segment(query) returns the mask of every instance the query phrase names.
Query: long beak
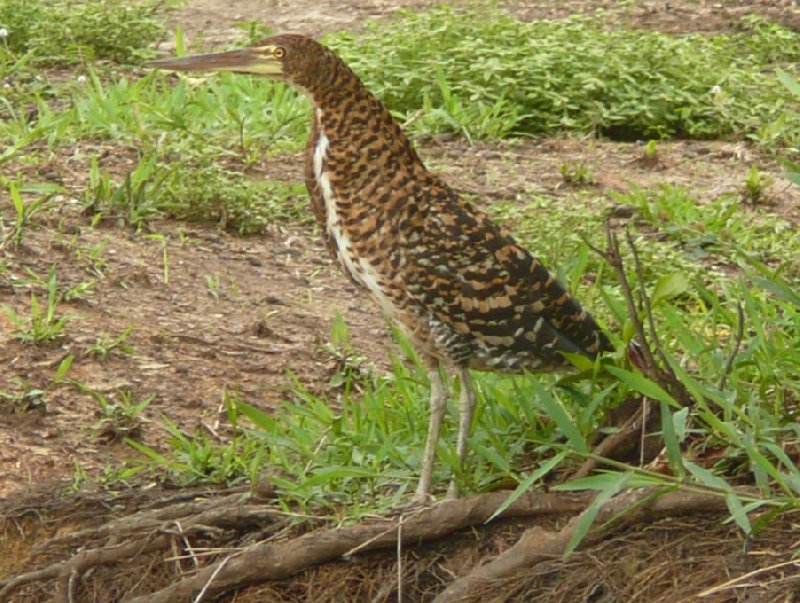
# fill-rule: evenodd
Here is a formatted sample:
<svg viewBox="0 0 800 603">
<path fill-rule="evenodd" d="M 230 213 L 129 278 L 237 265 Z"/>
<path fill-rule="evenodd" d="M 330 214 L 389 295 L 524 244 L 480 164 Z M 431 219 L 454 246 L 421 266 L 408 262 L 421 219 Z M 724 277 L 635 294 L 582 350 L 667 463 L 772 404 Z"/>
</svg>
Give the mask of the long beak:
<svg viewBox="0 0 800 603">
<path fill-rule="evenodd" d="M 196 55 L 163 59 L 150 62 L 151 67 L 164 70 L 187 71 L 228 71 L 273 76 L 282 74 L 282 64 L 272 56 L 271 47 L 252 47 L 220 53 Z"/>
</svg>

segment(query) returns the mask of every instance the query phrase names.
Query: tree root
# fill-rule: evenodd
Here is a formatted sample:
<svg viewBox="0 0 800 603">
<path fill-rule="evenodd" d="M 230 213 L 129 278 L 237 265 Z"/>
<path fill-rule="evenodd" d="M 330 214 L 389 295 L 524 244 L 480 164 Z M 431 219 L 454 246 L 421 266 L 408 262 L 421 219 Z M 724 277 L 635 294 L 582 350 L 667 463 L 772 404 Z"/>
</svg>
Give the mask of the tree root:
<svg viewBox="0 0 800 603">
<path fill-rule="evenodd" d="M 557 532 L 546 531 L 538 526 L 528 529 L 515 545 L 494 559 L 455 581 L 434 599 L 434 603 L 453 603 L 466 600 L 468 596 L 474 595 L 477 589 L 491 581 L 507 576 L 520 569 L 550 557 L 563 555 L 583 516 L 590 511 L 586 511 L 572 518 L 563 529 Z M 600 528 L 589 532 L 583 542 L 585 544 L 597 541 L 608 531 L 608 526 L 602 525 L 613 522 L 616 529 L 640 521 L 652 520 L 663 516 L 707 512 L 722 512 L 727 508 L 723 497 L 711 494 L 688 493 L 683 491 L 672 492 L 653 497 L 656 492 L 648 489 L 621 493 L 601 507 L 594 521 Z"/>
<path fill-rule="evenodd" d="M 168 550 L 176 544 L 191 552 L 190 539 L 204 538 L 219 542 L 233 540 L 230 533 L 253 532 L 256 526 L 262 527 L 260 536 L 267 539 L 248 546 L 155 593 L 130 597 L 131 603 L 193 601 L 201 592 L 205 596 L 215 595 L 249 584 L 288 577 L 314 565 L 360 552 L 395 546 L 399 529 L 403 544 L 415 544 L 444 536 L 462 528 L 485 522 L 508 497 L 508 492 L 497 492 L 463 499 L 443 501 L 431 507 L 414 509 L 399 517 L 309 533 L 293 539 L 276 541 L 272 536 L 291 521 L 285 514 L 271 507 L 243 503 L 240 494 L 199 502 L 186 503 L 163 509 L 151 509 L 110 522 L 102 527 L 51 539 L 40 548 L 84 545 L 81 550 L 65 561 L 60 561 L 0 583 L 0 600 L 9 600 L 11 593 L 31 583 L 56 582 L 55 603 L 73 602 L 76 587 L 83 575 L 94 567 L 126 562 L 142 554 Z M 503 518 L 578 513 L 590 500 L 586 494 L 527 493 L 517 500 L 503 514 Z M 94 542 L 95 546 L 88 548 L 86 542 Z"/>
<path fill-rule="evenodd" d="M 204 600 L 253 584 L 288 578 L 313 566 L 373 550 L 417 545 L 487 521 L 508 498 L 509 492 L 495 492 L 462 499 L 441 501 L 429 507 L 413 508 L 394 517 L 370 519 L 359 524 L 309 532 L 294 538 L 284 536 L 291 519 L 273 507 L 243 502 L 241 494 L 179 504 L 165 509 L 150 509 L 110 522 L 102 527 L 52 539 L 48 542 L 62 548 L 83 546 L 69 558 L 0 583 L 0 600 L 10 600 L 12 593 L 29 584 L 54 584 L 53 602 L 64 603 L 78 600 L 80 583 L 89 571 L 102 565 L 124 564 L 143 554 L 176 549 L 194 557 L 193 542 L 209 540 L 220 546 L 227 541 L 227 555 L 215 551 L 216 561 L 176 576 L 175 582 L 155 592 L 131 594 L 123 600 L 127 603 L 175 603 Z M 572 517 L 562 530 L 553 533 L 536 526 L 526 531 L 516 544 L 492 560 L 455 581 L 435 599 L 436 603 L 451 603 L 475 594 L 475 589 L 548 557 L 562 555 L 587 511 L 593 493 L 528 493 L 518 498 L 501 514 L 501 518 L 564 515 Z M 584 537 L 584 545 L 599 540 L 611 529 L 668 515 L 725 511 L 725 498 L 716 494 L 651 489 L 621 492 L 598 509 L 593 525 L 597 526 Z M 240 549 L 243 541 L 257 536 L 260 541 Z"/>
<path fill-rule="evenodd" d="M 204 536 L 223 541 L 223 532 L 267 525 L 273 530 L 289 523 L 286 515 L 274 509 L 257 505 L 242 504 L 243 495 L 238 493 L 218 498 L 177 504 L 158 509 L 149 509 L 107 523 L 99 527 L 52 538 L 34 548 L 33 554 L 44 554 L 56 550 L 80 546 L 84 548 L 66 561 L 54 563 L 46 567 L 22 574 L 0 584 L 0 600 L 6 600 L 10 593 L 28 584 L 56 580 L 56 592 L 53 599 L 54 603 L 65 603 L 75 600 L 73 594 L 76 582 L 85 572 L 94 567 L 127 561 L 142 554 L 167 549 L 176 537 L 185 539 Z M 86 548 L 88 543 L 99 543 L 95 548 Z"/>
<path fill-rule="evenodd" d="M 155 593 L 126 599 L 126 603 L 173 603 L 195 600 L 200 593 L 211 596 L 220 594 L 232 589 L 262 581 L 286 578 L 312 566 L 359 552 L 393 547 L 397 545 L 398 530 L 402 544 L 417 544 L 424 541 L 440 538 L 457 530 L 486 521 L 508 497 L 508 493 L 498 492 L 463 499 L 442 501 L 429 508 L 421 508 L 391 520 L 381 520 L 306 534 L 290 541 L 257 543 L 233 555 Z M 503 513 L 503 517 L 532 516 L 573 512 L 585 507 L 587 496 L 540 493 L 528 493 L 520 498 Z"/>
</svg>

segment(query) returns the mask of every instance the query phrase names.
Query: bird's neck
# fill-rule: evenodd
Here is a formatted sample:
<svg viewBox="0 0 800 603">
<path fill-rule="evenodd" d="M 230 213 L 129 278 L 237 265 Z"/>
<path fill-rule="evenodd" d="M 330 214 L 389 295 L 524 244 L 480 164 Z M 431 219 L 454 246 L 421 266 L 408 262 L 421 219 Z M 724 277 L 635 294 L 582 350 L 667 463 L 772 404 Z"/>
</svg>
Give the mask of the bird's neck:
<svg viewBox="0 0 800 603">
<path fill-rule="evenodd" d="M 323 86 L 308 91 L 314 106 L 315 138 L 323 136 L 327 139 L 328 151 L 331 155 L 347 155 L 348 162 L 360 159 L 372 163 L 391 164 L 396 168 L 400 167 L 417 172 L 425 168 L 404 132 L 378 98 L 370 92 L 357 76 L 344 63 L 339 62 L 330 81 Z"/>
</svg>

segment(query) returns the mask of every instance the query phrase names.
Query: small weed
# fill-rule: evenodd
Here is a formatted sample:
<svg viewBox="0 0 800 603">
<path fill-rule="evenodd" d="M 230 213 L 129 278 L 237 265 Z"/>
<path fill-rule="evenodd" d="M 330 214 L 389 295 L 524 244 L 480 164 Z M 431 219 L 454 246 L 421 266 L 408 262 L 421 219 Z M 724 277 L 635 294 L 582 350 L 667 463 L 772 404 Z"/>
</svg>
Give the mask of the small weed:
<svg viewBox="0 0 800 603">
<path fill-rule="evenodd" d="M 74 469 L 72 479 L 67 491 L 70 492 L 75 492 L 80 490 L 86 483 L 90 482 L 89 474 L 80 462 L 76 460 L 74 464 Z"/>
<path fill-rule="evenodd" d="M 16 327 L 15 336 L 24 343 L 38 343 L 52 341 L 63 336 L 64 325 L 75 317 L 73 315 L 57 315 L 57 308 L 62 300 L 62 295 L 58 291 L 56 276 L 56 269 L 55 264 L 49 272 L 46 291 L 47 298 L 43 307 L 36 293 L 31 292 L 30 317 L 24 317 L 19 314 L 10 306 L 4 306 L 5 313 Z"/>
<path fill-rule="evenodd" d="M 59 364 L 53 377 L 52 381 L 54 385 L 58 385 L 70 382 L 65 378 L 70 369 L 74 361 L 74 356 L 71 354 L 67 354 Z"/>
<path fill-rule="evenodd" d="M 347 385 L 360 389 L 373 372 L 365 355 L 357 353 L 350 343 L 348 327 L 341 313 L 337 311 L 331 328 L 331 344 L 324 347 L 334 360 L 328 385 L 335 389 L 340 389 Z"/>
<path fill-rule="evenodd" d="M 168 243 L 168 238 L 166 235 L 159 233 L 150 234 L 144 235 L 146 239 L 154 240 L 160 242 L 162 249 L 162 277 L 164 284 L 168 284 L 169 280 L 169 266 Z"/>
<path fill-rule="evenodd" d="M 594 184 L 596 179 L 589 166 L 585 161 L 567 161 L 560 166 L 560 172 L 565 183 L 572 186 L 585 186 Z"/>
<path fill-rule="evenodd" d="M 87 262 L 84 265 L 84 270 L 93 275 L 99 277 L 103 277 L 108 267 L 108 260 L 103 255 L 108 242 L 106 239 L 94 245 L 88 246 L 78 246 L 75 248 L 74 255 L 76 259 Z M 100 214 L 95 215 L 100 217 Z"/>
<path fill-rule="evenodd" d="M 743 185 L 742 193 L 742 197 L 745 202 L 751 205 L 756 205 L 765 202 L 765 191 L 772 183 L 772 179 L 762 173 L 757 166 L 752 165 L 749 169 Z"/>
<path fill-rule="evenodd" d="M 155 200 L 155 193 L 166 176 L 166 172 L 156 177 L 156 158 L 151 156 L 141 160 L 134 169 L 127 174 L 122 184 L 114 183 L 107 173 L 100 171 L 96 158 L 91 160 L 89 184 L 84 192 L 84 207 L 86 211 L 96 215 L 100 214 L 139 229 L 146 220 L 160 217 L 162 213 Z"/>
<path fill-rule="evenodd" d="M 92 397 L 100 405 L 100 418 L 94 425 L 94 437 L 106 443 L 124 439 L 141 437 L 143 422 L 141 415 L 154 399 L 154 395 L 148 396 L 144 400 L 136 402 L 132 390 L 117 390 L 115 399 L 111 399 L 101 392 L 76 381 L 70 381 L 79 391 Z"/>
<path fill-rule="evenodd" d="M 12 380 L 18 391 L 6 391 L 0 390 L 0 398 L 8 401 L 12 403 L 14 411 L 18 413 L 25 413 L 34 410 L 46 410 L 47 406 L 47 392 L 32 385 L 27 381 L 18 377 Z"/>
<path fill-rule="evenodd" d="M 113 338 L 106 334 L 102 334 L 88 350 L 88 353 L 98 358 L 101 363 L 106 361 L 112 353 L 131 355 L 134 351 L 133 347 L 126 343 L 127 338 L 133 333 L 135 327 L 127 327 L 117 336 Z"/>
<path fill-rule="evenodd" d="M 658 146 L 658 141 L 654 139 L 650 139 L 643 147 L 639 162 L 641 166 L 649 169 L 653 169 L 657 167 L 661 164 L 661 159 Z"/>
<path fill-rule="evenodd" d="M 218 272 L 213 275 L 206 275 L 205 278 L 208 291 L 211 296 L 216 300 L 220 300 L 221 291 L 221 287 L 220 276 Z"/>
<path fill-rule="evenodd" d="M 97 281 L 93 279 L 88 281 L 83 281 L 71 287 L 58 287 L 58 294 L 61 301 L 72 302 L 82 300 L 94 294 L 94 287 Z M 49 286 L 51 276 L 49 273 L 47 279 L 44 279 L 28 267 L 24 267 L 25 272 L 31 278 L 24 285 L 40 287 L 46 290 Z M 55 269 L 55 264 L 50 270 Z"/>
<path fill-rule="evenodd" d="M 159 471 L 167 470 L 177 483 L 188 484 L 199 482 L 228 483 L 240 482 L 244 477 L 249 477 L 254 483 L 263 470 L 266 462 L 266 452 L 263 447 L 263 442 L 243 434 L 237 425 L 236 397 L 225 390 L 224 399 L 235 435 L 228 444 L 220 445 L 210 442 L 207 435 L 199 430 L 193 437 L 186 434 L 172 422 L 165 418 L 164 427 L 170 436 L 168 442 L 169 450 L 163 454 L 139 442 L 128 440 L 128 444 L 143 455 L 145 460 L 138 463 L 139 470 L 149 466 Z"/>
<path fill-rule="evenodd" d="M 61 190 L 53 187 L 46 187 L 49 189 L 35 200 L 27 204 L 25 204 L 22 198 L 20 187 L 17 183 L 12 182 L 8 182 L 8 189 L 15 213 L 11 234 L 0 242 L 0 246 L 9 240 L 16 246 L 21 243 L 26 229 L 32 224 L 33 218 L 36 214 L 48 209 L 52 197 Z M 2 234 L 2 229 L 0 229 L 0 234 Z"/>
</svg>

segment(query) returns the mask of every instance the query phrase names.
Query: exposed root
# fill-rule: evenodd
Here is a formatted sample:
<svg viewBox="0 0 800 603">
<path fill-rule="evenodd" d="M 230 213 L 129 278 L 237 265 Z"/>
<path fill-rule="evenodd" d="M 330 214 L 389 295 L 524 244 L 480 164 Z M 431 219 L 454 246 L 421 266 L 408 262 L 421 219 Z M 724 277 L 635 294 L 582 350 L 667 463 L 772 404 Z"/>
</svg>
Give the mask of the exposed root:
<svg viewBox="0 0 800 603">
<path fill-rule="evenodd" d="M 508 493 L 492 493 L 463 499 L 442 501 L 429 508 L 413 511 L 410 517 L 403 516 L 311 533 L 283 542 L 259 542 L 233 555 L 155 593 L 124 599 L 128 603 L 173 603 L 195 600 L 201 591 L 207 596 L 214 596 L 252 583 L 286 578 L 317 564 L 359 552 L 396 547 L 399 529 L 402 525 L 401 540 L 404 545 L 411 545 L 442 537 L 460 529 L 485 522 L 508 497 Z M 587 497 L 580 495 L 529 493 L 519 498 L 503 513 L 503 517 L 531 516 L 574 512 L 586 505 Z"/>
<path fill-rule="evenodd" d="M 494 559 L 455 581 L 434 599 L 434 603 L 451 603 L 464 600 L 483 584 L 509 575 L 520 568 L 534 564 L 550 557 L 563 555 L 588 509 L 572 518 L 564 528 L 556 532 L 547 531 L 537 526 L 527 530 L 515 545 Z M 588 533 L 583 543 L 588 544 L 601 538 L 607 531 L 608 526 L 601 525 L 613 522 L 616 529 L 639 521 L 650 520 L 666 515 L 676 515 L 688 513 L 721 512 L 726 508 L 724 498 L 709 494 L 695 494 L 683 492 L 671 492 L 655 498 L 652 489 L 621 493 L 601 507 L 595 518 L 595 524 L 602 526 Z"/>
<path fill-rule="evenodd" d="M 107 523 L 97 528 L 87 529 L 61 536 L 57 536 L 37 545 L 32 552 L 42 554 L 65 548 L 85 547 L 66 561 L 54 563 L 46 567 L 19 575 L 5 582 L 0 582 L 0 600 L 6 600 L 11 593 L 28 584 L 54 580 L 56 584 L 55 603 L 73 601 L 75 584 L 86 571 L 96 567 L 130 560 L 145 553 L 167 549 L 176 537 L 183 539 L 202 537 L 223 540 L 225 531 L 248 529 L 268 526 L 273 532 L 289 522 L 285 514 L 265 506 L 242 504 L 243 495 L 238 493 L 214 499 L 208 499 L 178 504 L 156 509 L 148 509 Z M 100 543 L 93 548 L 85 548 L 88 543 Z"/>
</svg>

